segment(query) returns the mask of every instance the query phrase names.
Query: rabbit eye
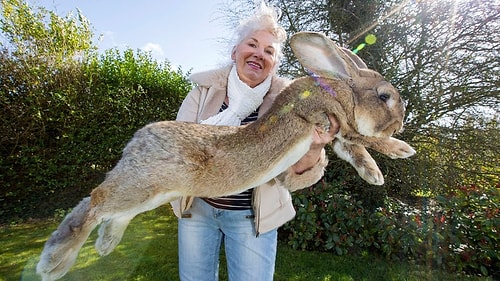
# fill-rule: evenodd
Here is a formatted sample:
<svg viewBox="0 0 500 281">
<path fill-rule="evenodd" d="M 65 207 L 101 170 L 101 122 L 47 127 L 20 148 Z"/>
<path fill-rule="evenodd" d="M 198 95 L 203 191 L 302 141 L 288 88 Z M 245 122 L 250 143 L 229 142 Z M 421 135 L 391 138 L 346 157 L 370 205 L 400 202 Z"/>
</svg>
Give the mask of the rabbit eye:
<svg viewBox="0 0 500 281">
<path fill-rule="evenodd" d="M 384 93 L 382 93 L 378 95 L 379 99 L 385 102 L 390 99 L 391 95 L 390 97 L 390 94 Z"/>
</svg>

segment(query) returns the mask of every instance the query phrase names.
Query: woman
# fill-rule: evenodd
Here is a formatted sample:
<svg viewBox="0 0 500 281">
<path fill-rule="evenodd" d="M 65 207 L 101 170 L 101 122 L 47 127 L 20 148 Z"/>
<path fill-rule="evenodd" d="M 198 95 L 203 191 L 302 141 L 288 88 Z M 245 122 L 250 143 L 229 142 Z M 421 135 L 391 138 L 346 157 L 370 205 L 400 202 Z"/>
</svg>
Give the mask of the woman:
<svg viewBox="0 0 500 281">
<path fill-rule="evenodd" d="M 277 228 L 294 217 L 295 213 L 288 190 L 295 190 L 312 185 L 322 177 L 327 161 L 323 147 L 327 143 L 333 140 L 333 136 L 338 130 L 338 124 L 332 116 L 329 134 L 319 130 L 314 134 L 314 141 L 308 153 L 287 171 L 289 177 L 296 178 L 301 184 L 285 188 L 273 180 L 263 185 L 233 196 L 218 198 L 183 198 L 172 203 L 175 214 L 179 217 L 178 234 L 180 279 L 184 281 L 218 280 L 219 251 L 223 240 L 228 269 L 229 280 L 242 281 L 273 280 L 277 243 Z M 198 85 L 187 95 L 177 115 L 177 120 L 216 125 L 242 125 L 255 120 L 268 110 L 278 92 L 290 82 L 275 75 L 281 56 L 281 44 L 287 39 L 284 29 L 278 25 L 275 10 L 263 4 L 254 16 L 241 23 L 237 31 L 238 38 L 231 54 L 232 65 L 218 69 L 191 75 L 191 80 Z"/>
</svg>

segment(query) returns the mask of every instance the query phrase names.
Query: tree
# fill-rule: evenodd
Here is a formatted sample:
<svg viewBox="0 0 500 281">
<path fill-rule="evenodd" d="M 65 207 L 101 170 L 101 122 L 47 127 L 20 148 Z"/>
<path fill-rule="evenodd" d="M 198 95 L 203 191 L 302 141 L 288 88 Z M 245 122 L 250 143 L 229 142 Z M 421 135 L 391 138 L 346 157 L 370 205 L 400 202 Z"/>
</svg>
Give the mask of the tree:
<svg viewBox="0 0 500 281">
<path fill-rule="evenodd" d="M 93 44 L 92 39 L 94 34 L 89 21 L 78 10 L 76 16 L 70 12 L 66 17 L 60 17 L 54 12 L 41 7 L 34 9 L 25 1 L 21 0 L 1 0 L 2 5 L 0 23 L 0 28 L 7 41 L 0 41 L 0 47 L 8 49 L 11 53 L 19 59 L 40 58 L 55 64 L 65 63 L 73 60 L 97 49 Z"/>
<path fill-rule="evenodd" d="M 281 22 L 289 34 L 303 30 L 323 32 L 339 44 L 353 50 L 364 41 L 366 34 L 376 34 L 377 42 L 361 50 L 358 54 L 370 67 L 380 72 L 398 88 L 407 103 L 405 130 L 400 137 L 415 146 L 418 151 L 417 155 L 409 159 L 393 161 L 374 154 L 387 178 L 385 189 L 392 195 L 405 197 L 428 192 L 435 193 L 473 181 L 493 187 L 500 179 L 498 145 L 499 131 L 498 120 L 500 56 L 500 40 L 497 34 L 500 27 L 500 14 L 497 1 L 492 0 L 478 1 L 354 1 L 332 0 L 314 1 L 277 0 L 269 2 L 282 10 Z M 290 78 L 306 74 L 286 45 L 285 56 L 280 72 Z M 251 1 L 236 1 L 230 9 L 240 16 L 249 12 Z M 335 169 L 328 172 L 333 177 L 346 177 L 348 166 L 338 166 L 335 161 Z M 352 185 L 353 190 L 367 190 L 374 191 L 372 187 L 351 178 L 346 183 Z"/>
<path fill-rule="evenodd" d="M 494 1 L 443 1 L 438 4 L 430 1 L 419 1 L 406 4 L 399 14 L 384 21 L 377 30 L 380 44 L 375 44 L 374 49 L 380 49 L 380 63 L 376 66 L 390 71 L 386 73 L 399 88 L 403 96 L 408 100 L 405 138 L 412 140 L 419 149 L 419 154 L 409 162 L 413 165 L 408 167 L 407 179 L 417 184 L 412 191 L 421 189 L 437 193 L 473 181 L 477 181 L 490 187 L 499 182 L 499 171 L 498 166 L 499 156 L 496 141 L 499 135 L 499 128 L 495 119 L 498 118 L 500 60 L 499 59 L 500 41 L 496 35 L 500 22 L 499 4 Z M 474 139 L 466 136 L 482 135 L 487 137 Z M 371 56 L 366 60 L 374 62 L 376 57 Z M 480 167 L 489 167 L 486 171 Z M 402 186 L 397 192 L 403 192 Z"/>
</svg>

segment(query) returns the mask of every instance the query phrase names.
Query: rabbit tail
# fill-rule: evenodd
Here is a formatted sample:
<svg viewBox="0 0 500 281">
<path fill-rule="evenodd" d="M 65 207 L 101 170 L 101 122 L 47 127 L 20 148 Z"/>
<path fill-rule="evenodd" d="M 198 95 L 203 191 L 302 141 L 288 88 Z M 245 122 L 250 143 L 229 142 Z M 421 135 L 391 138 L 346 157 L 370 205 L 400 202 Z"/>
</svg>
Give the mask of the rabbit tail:
<svg viewBox="0 0 500 281">
<path fill-rule="evenodd" d="M 90 215 L 90 196 L 82 200 L 63 221 L 53 233 L 49 239 L 45 244 L 44 248 L 41 254 L 40 260 L 36 267 L 37 273 L 41 276 L 43 281 L 50 281 L 58 279 L 65 275 L 69 269 L 74 263 L 81 248 L 94 228 L 97 226 L 98 222 L 96 218 Z"/>
</svg>

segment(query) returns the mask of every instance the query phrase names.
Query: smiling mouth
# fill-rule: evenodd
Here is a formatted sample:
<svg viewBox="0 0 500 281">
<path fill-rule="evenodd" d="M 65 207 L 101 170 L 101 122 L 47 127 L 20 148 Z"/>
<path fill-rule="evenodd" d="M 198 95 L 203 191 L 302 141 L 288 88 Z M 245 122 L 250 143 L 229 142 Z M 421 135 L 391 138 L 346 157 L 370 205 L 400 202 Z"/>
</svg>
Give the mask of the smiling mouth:
<svg viewBox="0 0 500 281">
<path fill-rule="evenodd" d="M 254 68 L 262 69 L 262 66 L 259 64 L 255 62 L 247 62 L 248 65 Z"/>
</svg>

